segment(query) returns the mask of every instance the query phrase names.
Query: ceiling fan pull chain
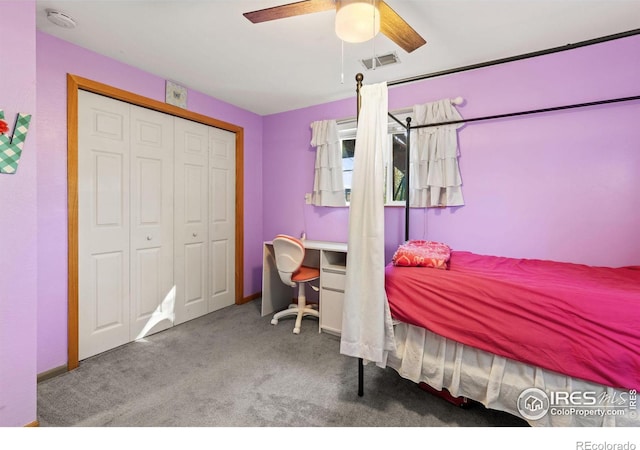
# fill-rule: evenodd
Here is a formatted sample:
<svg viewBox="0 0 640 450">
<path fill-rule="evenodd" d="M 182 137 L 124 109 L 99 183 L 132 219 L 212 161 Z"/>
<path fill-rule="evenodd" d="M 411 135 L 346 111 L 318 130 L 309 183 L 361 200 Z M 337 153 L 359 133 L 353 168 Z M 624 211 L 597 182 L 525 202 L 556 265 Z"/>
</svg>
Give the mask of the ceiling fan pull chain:
<svg viewBox="0 0 640 450">
<path fill-rule="evenodd" d="M 341 84 L 344 84 L 344 41 L 341 40 Z"/>
<path fill-rule="evenodd" d="M 376 54 L 375 38 L 374 37 L 372 47 L 373 45 L 372 53 L 373 51 L 372 60 L 372 70 L 376 70 L 377 63 Z"/>
<path fill-rule="evenodd" d="M 376 49 L 375 45 L 376 39 L 375 40 L 376 35 L 375 24 L 375 18 L 377 10 L 376 7 L 376 0 L 372 0 L 372 7 L 373 5 L 372 12 L 373 16 L 372 23 L 372 36 L 373 34 L 372 43 L 373 47 L 372 64 L 372 69 L 375 70 L 376 68 Z"/>
</svg>

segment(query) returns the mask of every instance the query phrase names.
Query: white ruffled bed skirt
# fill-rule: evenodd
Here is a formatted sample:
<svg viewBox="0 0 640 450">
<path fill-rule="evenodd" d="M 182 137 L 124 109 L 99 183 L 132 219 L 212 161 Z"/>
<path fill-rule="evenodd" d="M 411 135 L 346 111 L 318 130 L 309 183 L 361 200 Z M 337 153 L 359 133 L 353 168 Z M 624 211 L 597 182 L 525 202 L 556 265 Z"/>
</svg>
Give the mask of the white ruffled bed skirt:
<svg viewBox="0 0 640 450">
<path fill-rule="evenodd" d="M 397 352 L 388 355 L 387 366 L 392 367 L 403 377 L 416 383 L 423 382 L 438 390 L 446 389 L 455 397 L 461 396 L 480 402 L 488 408 L 507 412 L 524 419 L 532 426 L 587 426 L 591 427 L 614 426 L 640 426 L 639 411 L 623 410 L 621 415 L 583 415 L 579 412 L 565 415 L 558 413 L 558 409 L 551 408 L 547 414 L 538 420 L 528 420 L 519 413 L 517 403 L 520 394 L 526 389 L 535 387 L 547 392 L 566 392 L 570 393 L 595 392 L 598 398 L 604 397 L 616 400 L 629 399 L 629 392 L 566 376 L 544 369 L 521 363 L 458 343 L 419 327 L 399 322 L 394 325 Z M 603 410 L 608 408 L 598 407 L 589 410 Z M 580 408 L 583 414 L 588 408 Z M 569 412 L 565 409 L 559 412 Z"/>
</svg>

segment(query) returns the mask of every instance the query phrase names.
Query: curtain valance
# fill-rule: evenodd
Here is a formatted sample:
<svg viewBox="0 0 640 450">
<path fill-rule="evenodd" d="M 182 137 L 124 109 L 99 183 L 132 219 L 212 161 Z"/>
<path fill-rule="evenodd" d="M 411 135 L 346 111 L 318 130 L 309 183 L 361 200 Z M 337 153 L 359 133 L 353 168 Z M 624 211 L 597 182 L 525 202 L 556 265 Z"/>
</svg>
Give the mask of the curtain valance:
<svg viewBox="0 0 640 450">
<path fill-rule="evenodd" d="M 411 131 L 410 185 L 410 207 L 433 207 L 456 206 L 465 205 L 462 193 L 462 180 L 458 164 L 459 153 L 457 129 L 464 124 L 454 124 L 434 127 L 420 128 Z M 424 125 L 463 119 L 449 99 L 444 99 L 439 101 L 413 106 L 414 125 Z"/>
<path fill-rule="evenodd" d="M 342 153 L 337 128 L 337 124 L 335 120 L 324 120 L 311 123 L 312 133 L 311 145 L 316 148 L 315 171 L 312 204 L 319 206 L 346 206 L 343 178 L 342 157 Z"/>
</svg>

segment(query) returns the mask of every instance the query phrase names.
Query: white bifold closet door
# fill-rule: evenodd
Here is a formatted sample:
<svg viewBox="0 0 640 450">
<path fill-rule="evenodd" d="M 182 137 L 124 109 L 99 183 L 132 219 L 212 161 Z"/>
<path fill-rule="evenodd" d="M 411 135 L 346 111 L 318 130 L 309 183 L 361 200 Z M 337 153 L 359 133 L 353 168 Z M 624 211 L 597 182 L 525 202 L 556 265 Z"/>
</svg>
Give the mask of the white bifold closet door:
<svg viewBox="0 0 640 450">
<path fill-rule="evenodd" d="M 79 305 L 79 358 L 82 359 L 129 342 L 130 330 L 130 182 L 130 110 L 129 105 L 113 102 L 80 90 L 79 94 L 78 139 L 78 181 Z"/>
<path fill-rule="evenodd" d="M 235 134 L 216 128 L 209 128 L 209 148 L 210 196 L 209 253 L 210 281 L 208 303 L 210 312 L 235 303 L 235 181 L 236 157 L 235 150 Z"/>
<path fill-rule="evenodd" d="M 181 323 L 203 315 L 208 311 L 207 297 L 208 293 L 207 275 L 209 254 L 207 245 L 209 240 L 208 219 L 209 180 L 208 173 L 208 127 L 202 124 L 185 121 L 177 121 L 175 128 L 175 160 L 176 164 L 175 179 L 175 223 L 176 227 L 175 244 L 175 279 L 177 291 L 176 316 L 176 323 Z"/>
<path fill-rule="evenodd" d="M 177 121 L 175 129 L 175 159 L 176 163 L 175 178 L 175 229 L 175 269 L 177 294 L 176 305 L 176 324 L 186 321 L 234 303 L 235 255 L 235 134 L 189 121 Z"/>
<path fill-rule="evenodd" d="M 78 127 L 79 255 L 79 358 L 83 359 L 234 303 L 235 207 L 235 134 L 80 90 Z"/>
</svg>

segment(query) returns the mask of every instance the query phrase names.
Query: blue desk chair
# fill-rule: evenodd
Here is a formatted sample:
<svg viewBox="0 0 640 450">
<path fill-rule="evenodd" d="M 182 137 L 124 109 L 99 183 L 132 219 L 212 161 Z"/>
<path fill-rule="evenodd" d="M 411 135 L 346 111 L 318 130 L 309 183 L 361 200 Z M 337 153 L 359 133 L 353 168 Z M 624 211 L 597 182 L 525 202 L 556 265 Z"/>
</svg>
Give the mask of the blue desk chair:
<svg viewBox="0 0 640 450">
<path fill-rule="evenodd" d="M 305 284 L 310 281 L 318 279 L 320 275 L 319 269 L 302 265 L 305 253 L 305 248 L 301 240 L 291 236 L 285 235 L 278 235 L 272 241 L 275 254 L 276 267 L 283 283 L 292 287 L 298 287 L 297 303 L 290 304 L 288 308 L 275 314 L 271 320 L 271 324 L 277 325 L 280 318 L 290 316 L 296 316 L 296 320 L 293 331 L 294 334 L 299 334 L 302 320 L 306 316 L 319 317 L 317 305 L 306 305 Z"/>
</svg>

